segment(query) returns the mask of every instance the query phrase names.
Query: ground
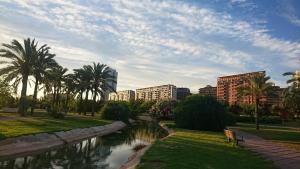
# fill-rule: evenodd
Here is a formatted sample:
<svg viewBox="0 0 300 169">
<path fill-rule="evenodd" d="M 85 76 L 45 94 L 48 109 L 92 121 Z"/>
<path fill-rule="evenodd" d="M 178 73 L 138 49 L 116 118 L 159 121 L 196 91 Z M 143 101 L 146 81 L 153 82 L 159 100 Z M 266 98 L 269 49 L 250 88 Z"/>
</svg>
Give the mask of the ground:
<svg viewBox="0 0 300 169">
<path fill-rule="evenodd" d="M 63 119 L 56 119 L 48 116 L 30 117 L 21 117 L 15 114 L 0 113 L 0 140 L 6 138 L 38 133 L 48 132 L 49 133 L 57 131 L 69 130 L 77 128 L 82 128 L 94 126 L 103 125 L 111 123 L 111 121 L 103 120 L 98 117 L 85 116 L 81 116 L 73 114 L 68 115 Z"/>
<path fill-rule="evenodd" d="M 180 129 L 174 129 L 175 133 L 163 140 L 160 140 L 154 143 L 142 158 L 140 163 L 137 169 L 150 169 L 154 168 L 159 169 L 199 169 L 197 168 L 206 169 L 235 169 L 239 168 L 248 169 L 273 169 L 274 167 L 270 162 L 265 160 L 249 151 L 226 142 L 223 132 L 212 132 L 196 131 Z"/>
<path fill-rule="evenodd" d="M 271 140 L 275 142 L 277 142 L 285 146 L 294 148 L 300 151 L 300 133 L 299 126 L 288 127 L 284 126 L 275 126 L 265 125 L 261 125 L 260 130 L 255 130 L 255 128 L 254 124 L 248 124 L 240 123 L 236 126 L 234 126 L 234 128 L 256 135 L 263 138 L 267 140 Z"/>
</svg>

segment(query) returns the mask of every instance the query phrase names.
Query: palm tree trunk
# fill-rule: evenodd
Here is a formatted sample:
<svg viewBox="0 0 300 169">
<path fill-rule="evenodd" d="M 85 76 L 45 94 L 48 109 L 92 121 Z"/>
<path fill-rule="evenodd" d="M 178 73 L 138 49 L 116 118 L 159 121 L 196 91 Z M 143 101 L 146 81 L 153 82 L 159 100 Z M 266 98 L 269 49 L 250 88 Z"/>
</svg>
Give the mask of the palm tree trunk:
<svg viewBox="0 0 300 169">
<path fill-rule="evenodd" d="M 84 113 L 85 116 L 87 112 L 88 102 L 88 97 L 89 93 L 88 95 L 89 91 L 90 90 L 86 90 L 85 99 Z"/>
<path fill-rule="evenodd" d="M 28 74 L 24 74 L 22 81 L 22 85 L 21 96 L 19 105 L 18 110 L 19 113 L 23 116 L 27 115 L 26 114 L 26 98 L 27 88 Z"/>
<path fill-rule="evenodd" d="M 79 110 L 79 114 L 83 113 L 82 112 L 82 108 L 83 96 L 83 91 L 80 91 L 80 97 Z"/>
<path fill-rule="evenodd" d="M 93 99 L 92 110 L 92 116 L 94 116 L 96 103 L 96 99 L 97 93 L 96 95 L 96 90 L 95 90 L 93 95 Z"/>
<path fill-rule="evenodd" d="M 34 90 L 33 98 L 31 108 L 31 115 L 33 115 L 34 110 L 37 97 L 37 93 L 39 81 L 37 77 L 36 80 Z"/>
<path fill-rule="evenodd" d="M 66 94 L 66 98 L 65 107 L 66 111 L 65 109 L 66 113 L 69 111 L 68 105 L 69 99 L 69 90 Z"/>
<path fill-rule="evenodd" d="M 256 126 L 256 130 L 259 130 L 259 109 L 258 111 L 259 100 L 260 99 L 256 98 L 255 103 L 255 113 L 256 117 L 255 120 Z"/>
</svg>

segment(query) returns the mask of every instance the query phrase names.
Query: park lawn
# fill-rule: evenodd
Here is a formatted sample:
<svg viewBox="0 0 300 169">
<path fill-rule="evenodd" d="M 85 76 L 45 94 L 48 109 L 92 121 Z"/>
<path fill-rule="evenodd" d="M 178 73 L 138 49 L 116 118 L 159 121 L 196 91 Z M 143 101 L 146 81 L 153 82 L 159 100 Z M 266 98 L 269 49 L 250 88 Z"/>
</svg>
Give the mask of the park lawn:
<svg viewBox="0 0 300 169">
<path fill-rule="evenodd" d="M 223 133 L 219 132 L 212 132 L 196 131 L 179 129 L 175 129 L 175 133 L 168 137 L 162 140 L 156 141 L 145 154 L 142 158 L 140 163 L 137 168 L 140 169 L 197 169 L 239 169 L 237 168 L 246 169 L 274 169 L 273 165 L 269 161 L 265 161 L 262 157 L 256 155 L 249 151 L 226 142 Z"/>
<path fill-rule="evenodd" d="M 111 123 L 111 121 L 105 120 L 103 120 L 98 117 L 85 116 L 73 115 L 66 116 L 64 119 L 56 119 L 48 116 L 36 117 L 27 117 L 13 116 L 9 115 L 10 119 L 12 116 L 12 119 L 4 120 L 0 120 L 0 140 L 2 139 L 24 135 L 47 132 L 48 133 L 59 131 L 72 130 L 70 129 L 81 128 L 90 127 L 94 126 L 103 125 Z"/>
<path fill-rule="evenodd" d="M 260 126 L 260 130 L 257 131 L 254 124 L 246 124 L 240 123 L 236 126 L 232 128 L 234 128 L 256 135 L 267 140 L 271 140 L 275 142 L 279 143 L 284 146 L 290 147 L 290 148 L 298 150 L 300 153 L 300 131 L 295 129 L 296 128 L 290 128 L 278 126 L 266 126 L 262 125 Z"/>
</svg>

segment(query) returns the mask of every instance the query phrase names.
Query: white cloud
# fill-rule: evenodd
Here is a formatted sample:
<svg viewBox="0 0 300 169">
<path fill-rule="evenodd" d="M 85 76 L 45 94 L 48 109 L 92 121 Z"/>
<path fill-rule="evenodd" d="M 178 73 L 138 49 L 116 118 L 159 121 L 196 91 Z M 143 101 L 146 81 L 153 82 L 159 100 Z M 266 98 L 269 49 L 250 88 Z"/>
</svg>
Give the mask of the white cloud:
<svg viewBox="0 0 300 169">
<path fill-rule="evenodd" d="M 128 0 L 98 1 L 80 2 L 55 0 L 51 1 L 19 1 L 5 2 L 16 4 L 19 8 L 14 10 L 0 4 L 0 9 L 9 10 L 10 15 L 19 15 L 33 17 L 34 21 L 49 24 L 55 30 L 64 32 L 72 37 L 81 37 L 82 41 L 67 43 L 62 39 L 49 39 L 42 35 L 36 36 L 44 43 L 49 43 L 59 58 L 84 62 L 98 61 L 100 56 L 105 56 L 102 60 L 120 71 L 120 86 L 128 86 L 134 81 L 139 81 L 134 85 L 138 87 L 158 83 L 167 83 L 172 82 L 187 86 L 192 83 L 194 87 L 206 83 L 211 83 L 216 80 L 209 80 L 223 74 L 248 70 L 249 65 L 253 64 L 262 69 L 266 68 L 268 64 L 257 64 L 263 60 L 258 55 L 259 51 L 263 51 L 263 56 L 280 58 L 283 62 L 298 57 L 300 53 L 300 46 L 299 42 L 288 41 L 271 36 L 268 29 L 261 28 L 251 23 L 240 20 L 227 13 L 217 12 L 211 9 L 189 4 L 185 2 L 173 1 L 158 1 L 146 0 L 138 1 Z M 7 40 L 20 35 L 21 28 L 8 31 L 6 26 L 2 26 L 0 36 Z M 119 47 L 125 50 L 118 55 L 109 55 L 100 52 L 108 50 L 113 51 Z M 86 42 L 94 44 L 97 49 L 91 50 L 84 46 Z M 231 0 L 232 3 L 246 4 L 246 0 Z M 38 35 L 33 32 L 39 30 L 32 30 L 28 35 Z M 177 61 L 175 57 L 179 58 L 183 62 Z M 185 79 L 182 83 L 179 79 Z M 3 33 L 5 27 L 7 32 Z M 157 81 L 152 80 L 158 77 Z"/>
</svg>

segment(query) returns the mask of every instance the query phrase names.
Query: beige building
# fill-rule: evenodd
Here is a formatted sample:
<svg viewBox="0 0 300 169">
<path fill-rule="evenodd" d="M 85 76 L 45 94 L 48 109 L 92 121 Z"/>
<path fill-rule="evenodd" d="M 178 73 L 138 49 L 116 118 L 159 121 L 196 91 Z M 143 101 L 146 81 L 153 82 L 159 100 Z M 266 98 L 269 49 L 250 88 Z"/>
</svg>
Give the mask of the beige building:
<svg viewBox="0 0 300 169">
<path fill-rule="evenodd" d="M 199 89 L 199 94 L 204 96 L 208 96 L 215 97 L 216 99 L 217 95 L 217 87 L 213 87 L 209 85 L 206 85 L 208 86 Z"/>
<path fill-rule="evenodd" d="M 118 101 L 127 101 L 134 100 L 135 98 L 135 92 L 131 90 L 127 90 L 123 91 L 119 91 L 116 93 L 113 92 L 109 94 L 109 100 Z"/>
<path fill-rule="evenodd" d="M 295 79 L 299 79 L 300 77 L 300 70 L 298 70 L 294 73 L 296 74 L 292 77 Z M 298 88 L 300 88 L 300 84 L 299 81 L 296 81 L 295 83 L 294 81 L 294 85 Z"/>
<path fill-rule="evenodd" d="M 155 100 L 169 99 L 176 100 L 177 98 L 177 90 L 176 86 L 168 84 L 169 85 L 165 85 L 152 87 L 137 89 L 136 90 L 136 100 L 144 100 L 148 101 Z"/>
</svg>

